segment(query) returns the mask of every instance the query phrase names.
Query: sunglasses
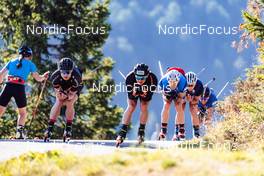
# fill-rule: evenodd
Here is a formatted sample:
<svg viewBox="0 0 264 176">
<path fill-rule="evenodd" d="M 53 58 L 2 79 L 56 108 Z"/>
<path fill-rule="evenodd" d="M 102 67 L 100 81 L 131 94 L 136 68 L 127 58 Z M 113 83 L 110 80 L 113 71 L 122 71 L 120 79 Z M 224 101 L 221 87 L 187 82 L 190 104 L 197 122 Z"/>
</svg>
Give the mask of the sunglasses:
<svg viewBox="0 0 264 176">
<path fill-rule="evenodd" d="M 60 70 L 61 74 L 68 75 L 70 75 L 72 72 L 72 70 Z"/>
<path fill-rule="evenodd" d="M 141 76 L 135 75 L 136 80 L 146 80 L 147 76 Z"/>
<path fill-rule="evenodd" d="M 202 102 L 203 101 L 206 101 L 210 98 L 208 97 L 201 97 Z"/>
<path fill-rule="evenodd" d="M 194 87 L 194 84 L 189 84 L 191 85 L 187 85 L 187 87 Z"/>
</svg>

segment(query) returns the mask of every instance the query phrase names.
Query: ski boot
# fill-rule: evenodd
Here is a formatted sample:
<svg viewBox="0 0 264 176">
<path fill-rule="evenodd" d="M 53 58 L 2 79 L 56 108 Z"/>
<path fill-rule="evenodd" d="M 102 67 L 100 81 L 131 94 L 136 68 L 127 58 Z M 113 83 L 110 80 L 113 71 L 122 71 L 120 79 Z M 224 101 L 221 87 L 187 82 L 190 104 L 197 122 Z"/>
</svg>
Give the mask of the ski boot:
<svg viewBox="0 0 264 176">
<path fill-rule="evenodd" d="M 200 133 L 199 126 L 194 126 L 194 137 L 196 138 L 200 138 Z"/>
<path fill-rule="evenodd" d="M 49 142 L 50 139 L 52 135 L 52 132 L 49 127 L 45 132 L 44 135 L 44 142 Z"/>
<path fill-rule="evenodd" d="M 138 145 L 142 144 L 144 141 L 145 133 L 144 129 L 139 129 L 138 134 Z"/>
<path fill-rule="evenodd" d="M 116 139 L 116 147 L 118 148 L 120 145 L 120 143 L 121 145 L 126 137 L 126 135 L 127 131 L 123 129 L 122 128 L 118 135 Z"/>
<path fill-rule="evenodd" d="M 63 137 L 63 142 L 66 142 L 67 141 L 68 143 L 72 135 L 72 130 L 71 126 L 67 126 L 64 132 Z"/>
<path fill-rule="evenodd" d="M 165 134 L 161 131 L 159 134 L 158 140 L 163 141 L 167 140 L 166 139 L 166 134 Z"/>
<path fill-rule="evenodd" d="M 185 132 L 184 128 L 180 128 L 179 132 L 175 134 L 174 135 L 172 139 L 174 141 L 181 141 L 185 140 Z"/>
<path fill-rule="evenodd" d="M 26 139 L 26 136 L 24 126 L 20 125 L 17 127 L 16 135 L 16 139 Z"/>
</svg>

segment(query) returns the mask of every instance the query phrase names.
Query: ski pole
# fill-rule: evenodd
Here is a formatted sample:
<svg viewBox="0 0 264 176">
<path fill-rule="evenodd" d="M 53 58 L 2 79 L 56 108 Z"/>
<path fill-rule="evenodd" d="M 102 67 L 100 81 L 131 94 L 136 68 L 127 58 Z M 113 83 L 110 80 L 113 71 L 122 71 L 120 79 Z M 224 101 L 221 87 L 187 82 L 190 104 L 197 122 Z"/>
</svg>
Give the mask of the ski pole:
<svg viewBox="0 0 264 176">
<path fill-rule="evenodd" d="M 163 71 L 162 66 L 160 61 L 158 61 L 160 73 L 160 74 L 162 78 L 164 74 Z"/>
<path fill-rule="evenodd" d="M 90 71 L 90 73 L 92 73 L 96 71 L 103 66 L 101 65 L 98 66 Z M 87 77 L 82 79 L 84 81 L 86 81 L 90 79 Z"/>
<path fill-rule="evenodd" d="M 33 121 L 34 117 L 35 118 L 39 104 L 44 91 L 45 86 L 46 88 L 47 79 L 45 80 L 40 93 L 37 99 L 36 107 L 35 108 L 33 111 L 31 120 L 30 121 L 29 126 L 30 128 Z"/>
<path fill-rule="evenodd" d="M 226 87 L 228 86 L 229 82 L 229 80 L 220 91 L 217 95 L 216 97 L 218 98 Z"/>
<path fill-rule="evenodd" d="M 197 74 L 197 77 L 199 75 L 206 70 L 206 67 L 202 68 Z"/>
<path fill-rule="evenodd" d="M 212 82 L 216 80 L 216 78 L 214 76 L 212 79 L 205 84 L 205 86 L 207 86 L 212 83 Z"/>
<path fill-rule="evenodd" d="M 126 79 L 125 75 L 119 70 L 118 71 L 123 78 Z"/>
</svg>

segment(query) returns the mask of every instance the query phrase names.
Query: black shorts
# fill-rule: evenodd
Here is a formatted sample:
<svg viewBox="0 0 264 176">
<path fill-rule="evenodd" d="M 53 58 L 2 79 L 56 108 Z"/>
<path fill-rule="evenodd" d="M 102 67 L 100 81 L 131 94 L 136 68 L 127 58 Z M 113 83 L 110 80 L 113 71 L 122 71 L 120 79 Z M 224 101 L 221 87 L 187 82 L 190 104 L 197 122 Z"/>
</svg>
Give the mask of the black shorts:
<svg viewBox="0 0 264 176">
<path fill-rule="evenodd" d="M 25 86 L 23 85 L 10 83 L 6 83 L 6 84 L 3 89 L 0 96 L 0 105 L 4 107 L 6 107 L 11 99 L 13 97 L 14 97 L 16 104 L 18 108 L 23 108 L 27 106 L 27 101 L 26 97 Z"/>
<path fill-rule="evenodd" d="M 145 97 L 136 96 L 136 97 L 131 94 L 128 94 L 128 98 L 131 100 L 138 101 L 136 100 L 140 99 L 140 101 L 144 101 L 147 102 L 151 101 L 153 94 L 149 94 Z"/>
</svg>

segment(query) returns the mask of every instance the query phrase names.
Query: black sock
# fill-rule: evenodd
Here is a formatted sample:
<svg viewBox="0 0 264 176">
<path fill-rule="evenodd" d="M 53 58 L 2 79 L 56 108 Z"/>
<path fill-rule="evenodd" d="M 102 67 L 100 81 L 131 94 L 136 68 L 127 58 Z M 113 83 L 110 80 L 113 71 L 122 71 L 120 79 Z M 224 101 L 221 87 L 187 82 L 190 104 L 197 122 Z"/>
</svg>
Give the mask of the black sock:
<svg viewBox="0 0 264 176">
<path fill-rule="evenodd" d="M 176 124 L 175 132 L 176 136 L 180 131 L 180 133 L 184 133 L 185 131 L 184 124 Z"/>
<path fill-rule="evenodd" d="M 128 129 L 128 125 L 124 124 L 122 124 L 119 132 L 119 135 L 125 138 L 126 136 L 127 131 Z"/>
<path fill-rule="evenodd" d="M 199 127 L 200 129 L 199 125 L 194 126 L 196 125 L 193 126 L 194 132 L 195 135 L 199 135 Z"/>
<path fill-rule="evenodd" d="M 72 127 L 72 121 L 67 121 L 66 124 L 66 131 L 71 131 Z"/>
<path fill-rule="evenodd" d="M 144 135 L 145 129 L 146 124 L 140 124 L 138 131 L 138 135 Z"/>
<path fill-rule="evenodd" d="M 165 123 L 162 123 L 161 128 L 161 130 L 163 134 L 167 134 L 167 125 L 169 124 Z"/>
</svg>

